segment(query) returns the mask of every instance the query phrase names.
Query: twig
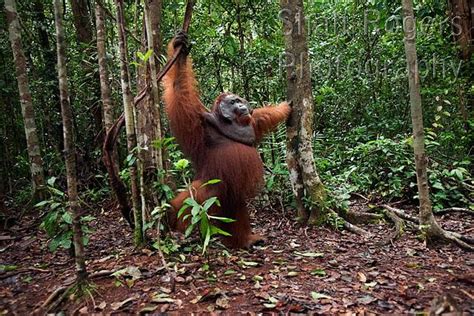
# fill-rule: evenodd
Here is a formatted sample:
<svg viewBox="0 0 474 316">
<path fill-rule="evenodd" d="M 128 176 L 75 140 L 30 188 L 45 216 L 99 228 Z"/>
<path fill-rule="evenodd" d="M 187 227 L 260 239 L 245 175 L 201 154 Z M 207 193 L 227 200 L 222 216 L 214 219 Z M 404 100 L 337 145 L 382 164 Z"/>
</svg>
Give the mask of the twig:
<svg viewBox="0 0 474 316">
<path fill-rule="evenodd" d="M 370 202 L 370 199 L 366 197 L 361 194 L 355 192 L 351 192 L 351 194 L 361 198 L 367 202 Z"/>
</svg>

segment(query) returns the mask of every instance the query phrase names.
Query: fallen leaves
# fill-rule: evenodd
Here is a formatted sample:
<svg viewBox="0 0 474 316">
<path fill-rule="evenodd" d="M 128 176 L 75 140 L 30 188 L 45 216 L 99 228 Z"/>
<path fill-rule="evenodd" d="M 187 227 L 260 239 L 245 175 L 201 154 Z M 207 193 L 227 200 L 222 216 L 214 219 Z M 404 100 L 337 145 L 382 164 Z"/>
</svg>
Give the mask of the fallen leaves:
<svg viewBox="0 0 474 316">
<path fill-rule="evenodd" d="M 126 299 L 122 301 L 118 302 L 111 303 L 110 307 L 111 305 L 112 310 L 117 311 L 123 309 L 133 302 L 139 298 L 139 295 L 133 295 L 133 296 Z"/>
</svg>

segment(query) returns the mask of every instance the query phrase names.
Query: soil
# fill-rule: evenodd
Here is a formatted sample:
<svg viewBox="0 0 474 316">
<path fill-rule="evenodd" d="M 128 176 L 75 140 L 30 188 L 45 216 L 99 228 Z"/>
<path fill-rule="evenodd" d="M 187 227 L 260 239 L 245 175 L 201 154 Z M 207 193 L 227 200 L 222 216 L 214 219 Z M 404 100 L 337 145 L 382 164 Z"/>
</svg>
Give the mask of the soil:
<svg viewBox="0 0 474 316">
<path fill-rule="evenodd" d="M 303 313 L 361 315 L 375 314 L 431 312 L 437 315 L 451 311 L 462 311 L 466 314 L 474 314 L 474 255 L 463 251 L 452 245 L 440 245 L 435 248 L 427 248 L 410 229 L 398 241 L 386 242 L 393 230 L 392 223 L 383 221 L 361 226 L 371 232 L 372 237 L 366 239 L 350 233 L 321 228 L 308 228 L 295 222 L 293 212 L 274 207 L 253 212 L 254 231 L 266 236 L 266 242 L 249 250 L 227 250 L 217 241 L 213 241 L 207 254 L 203 256 L 197 242 L 182 241 L 178 251 L 165 256 L 170 270 L 164 268 L 158 252 L 149 249 L 135 250 L 132 244 L 132 234 L 115 209 L 104 206 L 95 212 L 94 229 L 87 250 L 87 264 L 89 273 L 105 270 L 120 271 L 113 276 L 108 275 L 90 280 L 85 296 L 68 295 L 53 312 L 63 311 L 67 314 L 114 313 L 160 313 L 179 314 L 219 312 L 232 315 L 238 313 Z M 26 216 L 21 222 L 0 233 L 0 265 L 4 266 L 0 274 L 0 314 L 28 315 L 42 304 L 56 288 L 69 284 L 74 280 L 74 263 L 67 251 L 48 252 L 46 235 L 38 227 L 38 221 Z M 459 213 L 437 217 L 445 229 L 473 235 L 474 229 L 474 216 Z M 355 201 L 351 207 L 357 210 L 367 206 Z"/>
</svg>

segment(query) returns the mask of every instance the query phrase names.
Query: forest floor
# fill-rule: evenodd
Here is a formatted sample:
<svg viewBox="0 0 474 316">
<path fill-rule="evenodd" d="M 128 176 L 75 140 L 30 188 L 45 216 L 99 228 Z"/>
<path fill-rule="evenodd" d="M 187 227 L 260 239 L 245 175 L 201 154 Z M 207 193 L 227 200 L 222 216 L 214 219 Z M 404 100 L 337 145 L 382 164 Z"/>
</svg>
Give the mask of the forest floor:
<svg viewBox="0 0 474 316">
<path fill-rule="evenodd" d="M 187 314 L 192 312 L 257 313 L 283 312 L 332 314 L 411 313 L 453 307 L 470 314 L 474 314 L 474 255 L 463 251 L 452 245 L 443 245 L 436 249 L 427 249 L 411 230 L 393 243 L 384 243 L 393 230 L 391 223 L 382 222 L 362 226 L 374 235 L 367 240 L 351 233 L 334 231 L 324 228 L 308 228 L 295 223 L 293 215 L 280 209 L 266 209 L 253 213 L 254 230 L 266 236 L 266 243 L 249 251 L 226 250 L 214 243 L 207 256 L 201 256 L 198 250 L 171 254 L 165 258 L 176 272 L 174 288 L 157 252 L 149 250 L 136 251 L 132 245 L 132 235 L 115 210 L 103 209 L 94 214 L 97 218 L 87 251 L 89 272 L 126 269 L 116 275 L 93 279 L 89 294 L 81 298 L 67 297 L 55 311 L 64 310 L 66 314 L 91 313 L 156 313 Z M 26 315 L 42 304 L 55 289 L 74 280 L 74 262 L 65 251 L 49 252 L 46 246 L 46 236 L 27 215 L 20 223 L 0 233 L 0 265 L 4 266 L 0 274 L 0 314 Z M 464 214 L 449 214 L 438 218 L 444 228 L 473 235 L 474 217 Z M 352 204 L 353 209 L 364 208 L 359 202 Z"/>
</svg>

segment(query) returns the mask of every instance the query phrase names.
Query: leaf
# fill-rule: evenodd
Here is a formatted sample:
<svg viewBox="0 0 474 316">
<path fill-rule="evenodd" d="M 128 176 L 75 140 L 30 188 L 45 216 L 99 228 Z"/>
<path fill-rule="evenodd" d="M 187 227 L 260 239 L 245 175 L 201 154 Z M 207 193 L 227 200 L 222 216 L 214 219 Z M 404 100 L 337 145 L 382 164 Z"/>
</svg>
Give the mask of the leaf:
<svg viewBox="0 0 474 316">
<path fill-rule="evenodd" d="M 307 252 L 303 253 L 303 252 L 294 251 L 295 255 L 306 257 L 310 257 L 314 258 L 319 257 L 324 257 L 324 253 Z"/>
<path fill-rule="evenodd" d="M 72 241 L 70 237 L 69 236 L 65 236 L 59 240 L 59 245 L 65 249 L 70 249 L 72 244 Z"/>
<path fill-rule="evenodd" d="M 271 309 L 272 309 L 276 307 L 276 304 L 274 303 L 265 303 L 263 304 L 266 308 Z"/>
<path fill-rule="evenodd" d="M 49 248 L 50 252 L 52 252 L 56 251 L 60 244 L 59 240 L 55 239 L 52 239 L 49 244 L 48 246 L 48 250 Z"/>
<path fill-rule="evenodd" d="M 66 223 L 70 225 L 70 223 L 71 225 L 73 220 L 71 215 L 70 212 L 66 211 L 62 216 L 62 220 Z"/>
<path fill-rule="evenodd" d="M 263 277 L 259 275 L 254 275 L 256 276 L 253 276 L 252 280 L 255 281 L 263 281 L 264 279 Z"/>
<path fill-rule="evenodd" d="M 296 271 L 292 271 L 288 272 L 287 276 L 290 277 L 294 277 L 299 275 L 300 274 Z"/>
<path fill-rule="evenodd" d="M 153 51 L 154 50 L 150 49 L 144 54 L 146 55 L 144 55 L 142 60 L 145 61 L 146 61 L 152 56 L 153 52 Z"/>
<path fill-rule="evenodd" d="M 224 275 L 232 275 L 238 273 L 234 270 L 230 269 L 228 271 L 227 269 L 224 273 Z"/>
<path fill-rule="evenodd" d="M 323 277 L 327 275 L 326 274 L 325 270 L 321 269 L 316 269 L 312 271 L 311 270 L 311 275 L 315 275 Z"/>
<path fill-rule="evenodd" d="M 34 205 L 34 207 L 41 207 L 47 204 L 53 202 L 50 200 L 44 200 Z"/>
<path fill-rule="evenodd" d="M 320 299 L 332 299 L 332 297 L 328 295 L 322 293 L 316 292 L 312 291 L 314 292 L 311 292 L 311 296 L 313 300 L 318 301 Z"/>
<path fill-rule="evenodd" d="M 210 234 L 210 228 L 209 221 L 206 215 L 205 215 L 201 218 L 200 225 L 201 238 L 204 239 L 205 239 L 207 234 L 211 235 Z"/>
<path fill-rule="evenodd" d="M 201 220 L 202 216 L 200 215 L 196 215 L 192 217 L 191 224 L 194 225 L 196 224 Z M 186 217 L 182 219 L 187 219 L 185 218 L 189 217 L 189 214 L 185 216 Z"/>
<path fill-rule="evenodd" d="M 191 210 L 191 214 L 194 218 L 195 217 L 200 213 L 201 207 L 200 205 L 194 205 L 192 209 Z"/>
<path fill-rule="evenodd" d="M 208 185 L 211 185 L 216 184 L 221 182 L 221 180 L 219 179 L 212 179 L 206 182 L 207 183 L 202 184 L 200 188 L 204 187 Z"/>
<path fill-rule="evenodd" d="M 81 217 L 81 222 L 90 222 L 96 219 L 96 217 L 90 215 L 86 215 L 86 216 Z"/>
<path fill-rule="evenodd" d="M 131 277 L 133 281 L 140 279 L 142 276 L 141 272 L 138 267 L 132 266 L 130 266 L 112 273 L 112 276 L 117 277 Z"/>
<path fill-rule="evenodd" d="M 54 186 L 54 184 L 57 178 L 53 176 L 53 177 L 48 178 L 47 183 L 49 186 Z"/>
<path fill-rule="evenodd" d="M 218 220 L 225 223 L 231 223 L 237 221 L 234 219 L 224 217 L 210 216 L 209 214 L 209 218 L 213 219 Z"/>
<path fill-rule="evenodd" d="M 138 51 L 137 54 L 138 57 L 142 60 L 144 60 L 144 56 L 145 57 L 142 52 Z"/>
<path fill-rule="evenodd" d="M 202 208 L 206 211 L 217 201 L 217 197 L 212 197 L 208 199 L 204 202 L 204 203 Z"/>
<path fill-rule="evenodd" d="M 59 197 L 64 197 L 65 195 L 65 193 L 55 188 L 51 187 L 49 187 L 49 191 L 54 195 L 58 196 Z"/>
<path fill-rule="evenodd" d="M 196 225 L 192 225 L 192 224 L 188 226 L 185 232 L 185 236 L 186 238 L 189 237 L 193 230 L 195 226 Z"/>
<path fill-rule="evenodd" d="M 255 267 L 259 265 L 259 263 L 250 261 L 244 261 L 243 259 L 238 262 L 239 264 L 240 265 L 244 267 Z"/>
<path fill-rule="evenodd" d="M 444 188 L 441 182 L 435 182 L 432 186 L 432 187 L 437 189 L 444 190 Z"/>
<path fill-rule="evenodd" d="M 210 228 L 211 230 L 211 236 L 218 234 L 220 235 L 227 236 L 231 236 L 231 234 L 213 225 L 212 224 Z"/>
<path fill-rule="evenodd" d="M 203 245 L 203 249 L 202 254 L 204 254 L 206 252 L 208 244 L 209 244 L 210 238 L 211 236 L 209 227 L 208 225 L 207 229 L 204 242 Z M 201 222 L 202 224 L 202 221 Z"/>
<path fill-rule="evenodd" d="M 4 272 L 13 271 L 17 269 L 19 267 L 15 265 L 0 265 L 0 272 Z"/>
<path fill-rule="evenodd" d="M 369 295 L 367 295 L 363 297 L 357 299 L 357 302 L 364 305 L 368 305 L 377 300 L 377 299 Z"/>
<path fill-rule="evenodd" d="M 111 309 L 115 311 L 121 308 L 135 300 L 139 298 L 138 294 L 133 296 L 125 300 L 124 301 L 111 303 Z"/>
<path fill-rule="evenodd" d="M 176 169 L 181 171 L 185 169 L 189 166 L 189 160 L 185 159 L 181 159 L 175 163 L 174 162 L 174 166 Z"/>
<path fill-rule="evenodd" d="M 367 279 L 367 278 L 364 273 L 360 272 L 357 273 L 357 278 L 360 282 L 365 283 L 366 283 Z"/>
</svg>

